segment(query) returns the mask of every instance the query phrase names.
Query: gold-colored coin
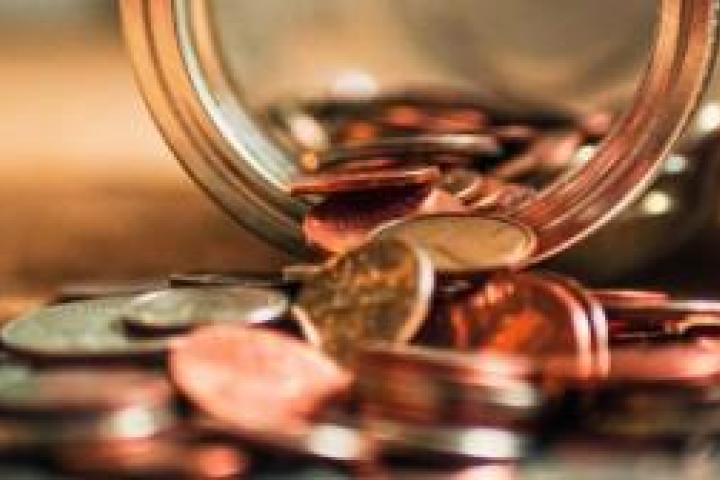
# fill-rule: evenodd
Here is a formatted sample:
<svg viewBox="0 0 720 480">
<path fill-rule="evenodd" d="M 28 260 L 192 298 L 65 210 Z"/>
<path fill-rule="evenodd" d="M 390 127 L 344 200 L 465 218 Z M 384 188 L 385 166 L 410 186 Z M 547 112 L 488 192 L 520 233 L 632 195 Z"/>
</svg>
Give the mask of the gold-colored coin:
<svg viewBox="0 0 720 480">
<path fill-rule="evenodd" d="M 519 266 L 530 258 L 536 246 L 536 236 L 532 230 L 525 226 L 508 219 L 487 217 L 464 214 L 435 214 L 398 221 L 380 229 L 374 235 L 379 238 L 396 238 L 417 246 L 427 252 L 431 259 L 436 273 L 442 275 L 463 276 L 486 273 L 495 270 Z"/>
<path fill-rule="evenodd" d="M 322 349 L 334 358 L 344 364 L 351 362 L 358 348 L 369 343 L 380 341 L 400 344 L 408 342 L 418 331 L 428 311 L 434 280 L 431 262 L 424 252 L 404 242 L 392 238 L 370 243 L 334 258 L 324 267 L 321 273 L 308 280 L 301 290 L 294 311 L 294 315 L 308 340 Z"/>
</svg>

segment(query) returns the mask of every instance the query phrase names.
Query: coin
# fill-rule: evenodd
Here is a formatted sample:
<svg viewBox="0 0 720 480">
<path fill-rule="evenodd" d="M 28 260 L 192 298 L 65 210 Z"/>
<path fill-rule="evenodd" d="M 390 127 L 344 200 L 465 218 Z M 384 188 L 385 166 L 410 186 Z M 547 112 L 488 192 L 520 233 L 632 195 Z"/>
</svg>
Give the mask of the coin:
<svg viewBox="0 0 720 480">
<path fill-rule="evenodd" d="M 467 332 L 462 336 L 468 339 L 468 347 L 487 352 L 520 355 L 543 359 L 556 355 L 571 355 L 581 377 L 593 375 L 595 362 L 591 326 L 583 305 L 566 288 L 552 281 L 548 281 L 537 275 L 526 273 L 512 274 L 497 274 L 468 299 L 466 306 Z"/>
<path fill-rule="evenodd" d="M 154 358 L 159 357 L 166 349 L 166 340 L 159 338 L 141 338 L 129 336 L 125 330 L 122 316 L 128 303 L 133 297 L 109 297 L 46 307 L 17 318 L 6 324 L 0 331 L 0 338 L 5 348 L 19 355 L 35 359 L 47 359 L 75 361 L 112 359 Z"/>
<path fill-rule="evenodd" d="M 443 161 L 435 162 L 437 156 L 450 155 L 461 155 L 467 157 L 499 158 L 503 153 L 502 147 L 494 136 L 486 134 L 466 134 L 441 133 L 433 134 L 379 138 L 366 143 L 357 143 L 334 149 L 323 154 L 319 160 L 320 165 L 325 168 L 340 166 L 347 162 L 352 162 L 364 159 L 383 158 L 393 159 L 397 162 L 408 164 L 443 164 Z M 468 158 L 464 163 L 470 163 L 472 159 Z"/>
<path fill-rule="evenodd" d="M 303 232 L 308 243 L 316 246 L 327 252 L 338 253 L 342 252 L 366 242 L 371 232 L 384 223 L 402 218 L 436 212 L 457 212 L 465 209 L 460 201 L 445 191 L 427 186 L 412 186 L 401 188 L 380 189 L 364 192 L 354 192 L 332 195 L 322 203 L 311 208 L 307 213 L 303 222 Z"/>
<path fill-rule="evenodd" d="M 615 341 L 661 340 L 674 337 L 685 336 L 720 336 L 720 302 L 714 301 L 690 300 L 688 301 L 666 301 L 662 303 L 636 304 L 629 303 L 606 307 L 611 318 L 611 331 Z"/>
<path fill-rule="evenodd" d="M 242 434 L 263 442 L 277 441 L 307 431 L 314 415 L 334 398 L 344 394 L 351 381 L 351 376 L 321 352 L 299 341 L 275 332 L 227 325 L 215 325 L 202 328 L 174 342 L 170 354 L 170 372 L 175 383 L 197 408 L 211 417 L 224 422 Z"/>
<path fill-rule="evenodd" d="M 301 290 L 293 312 L 308 340 L 342 363 L 351 362 L 357 349 L 369 342 L 384 341 L 396 344 L 407 343 L 417 333 L 428 312 L 434 281 L 431 263 L 425 253 L 410 245 L 394 239 L 385 239 L 369 243 L 332 259 L 322 272 L 306 283 Z"/>
<path fill-rule="evenodd" d="M 577 281 L 569 277 L 549 272 L 542 272 L 541 277 L 549 281 L 553 281 L 563 287 L 566 291 L 574 296 L 583 307 L 589 322 L 593 351 L 593 356 L 595 367 L 595 373 L 601 377 L 606 376 L 609 371 L 610 365 L 609 332 L 608 322 L 603 308 L 600 302 L 587 290 Z"/>
<path fill-rule="evenodd" d="M 440 187 L 452 194 L 465 204 L 469 204 L 476 200 L 478 196 L 482 195 L 484 181 L 484 177 L 478 173 L 465 168 L 455 168 L 443 173 Z"/>
<path fill-rule="evenodd" d="M 96 370 L 92 369 L 36 370 L 17 365 L 0 366 L 0 414 L 58 414 L 102 412 L 118 410 L 134 407 L 164 406 L 171 402 L 173 394 L 170 384 L 163 375 L 146 371 L 110 369 Z"/>
<path fill-rule="evenodd" d="M 245 454 L 233 445 L 209 442 L 194 444 L 186 444 L 170 439 L 136 439 L 85 443 L 65 446 L 56 453 L 57 462 L 62 470 L 74 474 L 96 478 L 164 478 L 196 480 L 233 479 L 243 477 L 249 467 L 249 460 Z"/>
<path fill-rule="evenodd" d="M 519 267 L 531 257 L 536 244 L 536 236 L 530 228 L 508 219 L 476 216 L 464 214 L 434 214 L 395 222 L 379 229 L 373 236 L 380 238 L 397 238 L 418 246 L 429 254 L 436 272 L 441 275 L 468 276 L 483 274 L 499 269 Z"/>
<path fill-rule="evenodd" d="M 625 306 L 635 306 L 660 305 L 670 301 L 670 296 L 666 292 L 647 290 L 613 289 L 594 289 L 590 293 L 606 307 L 611 307 L 615 306 L 621 308 Z"/>
<path fill-rule="evenodd" d="M 202 288 L 180 288 L 156 291 L 137 297 L 128 304 L 123 313 L 124 320 L 130 327 L 156 332 L 173 332 L 184 331 L 203 324 L 226 322 L 241 322 L 245 324 L 263 324 L 280 319 L 287 312 L 288 304 L 286 296 L 273 290 L 247 287 L 206 287 Z"/>
<path fill-rule="evenodd" d="M 425 185 L 435 183 L 440 177 L 440 171 L 435 167 L 423 166 L 419 167 L 391 168 L 369 170 L 339 171 L 309 174 L 294 180 L 289 184 L 290 195 L 311 195 L 373 190 L 382 188 L 403 187 L 414 185 Z"/>
</svg>

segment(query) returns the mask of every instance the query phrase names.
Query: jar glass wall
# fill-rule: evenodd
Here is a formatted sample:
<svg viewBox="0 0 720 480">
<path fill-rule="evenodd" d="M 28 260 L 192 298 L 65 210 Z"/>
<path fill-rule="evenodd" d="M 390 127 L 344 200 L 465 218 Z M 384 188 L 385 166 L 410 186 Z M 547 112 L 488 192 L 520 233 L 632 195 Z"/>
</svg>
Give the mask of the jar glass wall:
<svg viewBox="0 0 720 480">
<path fill-rule="evenodd" d="M 287 185 L 299 170 L 338 158 L 347 125 L 365 122 L 365 115 L 393 115 L 389 109 L 410 105 L 423 111 L 461 107 L 488 115 L 500 126 L 530 125 L 551 137 L 565 138 L 593 114 L 614 121 L 584 149 L 579 149 L 588 136 L 575 139 L 563 157 L 533 163 L 543 171 L 519 177 L 540 190 L 538 196 L 505 212 L 537 230 L 541 244 L 534 261 L 547 257 L 591 232 L 638 193 L 646 184 L 695 107 L 711 64 L 715 33 L 714 0 L 648 0 L 595 2 L 574 0 L 486 2 L 459 0 L 440 3 L 428 0 L 350 2 L 345 0 L 241 1 L 125 0 L 122 4 L 127 36 L 142 86 L 157 121 L 192 176 L 235 217 L 286 250 L 301 253 L 304 247 L 298 224 L 307 204 L 287 195 Z M 481 171 L 492 173 L 518 155 L 483 160 Z M 459 132 L 445 130 L 441 141 Z M 482 135 L 481 128 L 468 133 Z"/>
</svg>

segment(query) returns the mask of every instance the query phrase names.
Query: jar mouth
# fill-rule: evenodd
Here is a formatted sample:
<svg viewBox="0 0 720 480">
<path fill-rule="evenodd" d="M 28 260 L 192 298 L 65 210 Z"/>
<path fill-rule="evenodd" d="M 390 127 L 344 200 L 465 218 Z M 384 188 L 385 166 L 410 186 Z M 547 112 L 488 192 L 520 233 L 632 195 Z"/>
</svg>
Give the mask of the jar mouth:
<svg viewBox="0 0 720 480">
<path fill-rule="evenodd" d="M 210 196 L 239 222 L 288 253 L 306 257 L 310 255 L 299 225 L 307 205 L 287 195 L 286 187 L 297 169 L 294 160 L 261 126 L 244 105 L 236 87 L 228 78 L 222 54 L 216 50 L 217 43 L 206 3 L 187 0 L 121 0 L 121 10 L 126 39 L 142 91 L 159 127 L 186 170 Z M 643 191 L 688 122 L 703 92 L 713 64 L 717 23 L 716 0 L 661 0 L 658 5 L 655 39 L 644 77 L 630 106 L 587 162 L 573 174 L 559 179 L 542 190 L 538 196 L 509 214 L 513 219 L 530 227 L 538 234 L 538 248 L 529 263 L 535 263 L 569 247 L 601 226 Z"/>
</svg>

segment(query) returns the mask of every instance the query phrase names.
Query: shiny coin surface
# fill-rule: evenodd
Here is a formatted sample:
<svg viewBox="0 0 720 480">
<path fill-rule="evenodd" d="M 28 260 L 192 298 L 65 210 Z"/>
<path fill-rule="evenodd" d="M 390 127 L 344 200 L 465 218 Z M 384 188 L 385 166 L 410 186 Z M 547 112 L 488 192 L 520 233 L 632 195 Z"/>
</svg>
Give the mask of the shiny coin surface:
<svg viewBox="0 0 720 480">
<path fill-rule="evenodd" d="M 417 246 L 428 253 L 433 263 L 436 272 L 442 275 L 471 275 L 500 269 L 517 267 L 530 258 L 536 245 L 536 235 L 527 227 L 507 219 L 456 214 L 436 214 L 396 222 L 380 229 L 374 234 L 379 238 L 397 238 Z"/>
<path fill-rule="evenodd" d="M 590 292 L 599 302 L 608 307 L 639 306 L 644 306 L 661 305 L 670 301 L 670 296 L 667 292 L 648 290 L 612 289 L 595 289 Z"/>
<path fill-rule="evenodd" d="M 351 376 L 321 352 L 299 341 L 271 331 L 224 325 L 216 325 L 203 328 L 173 343 L 170 356 L 170 371 L 174 382 L 196 407 L 211 417 L 226 423 L 234 429 L 255 439 L 271 441 L 307 431 L 312 417 L 331 400 L 345 393 L 351 382 Z"/>
<path fill-rule="evenodd" d="M 4 346 L 15 353 L 34 358 L 43 358 L 63 360 L 123 359 L 142 357 L 157 357 L 166 350 L 166 340 L 158 338 L 141 338 L 128 335 L 123 320 L 123 315 L 128 304 L 133 297 L 113 297 L 63 304 L 39 309 L 10 321 L 0 331 L 0 338 Z"/>
<path fill-rule="evenodd" d="M 302 287 L 293 312 L 308 340 L 342 363 L 350 362 L 358 348 L 369 342 L 382 341 L 397 344 L 406 343 L 417 333 L 428 312 L 434 281 L 430 260 L 422 251 L 404 242 L 392 239 L 386 239 L 372 242 L 331 260 L 322 273 L 313 278 Z"/>
<path fill-rule="evenodd" d="M 589 322 L 592 344 L 595 373 L 601 377 L 607 376 L 610 366 L 609 329 L 606 315 L 602 305 L 596 298 L 577 281 L 569 277 L 549 272 L 542 272 L 541 277 L 547 280 L 555 282 L 573 296 L 583 307 Z"/>
<path fill-rule="evenodd" d="M 490 279 L 479 291 L 468 298 L 465 309 L 466 321 L 464 330 L 458 333 L 459 347 L 472 348 L 483 351 L 527 356 L 533 358 L 546 358 L 557 355 L 572 355 L 579 375 L 586 376 L 594 373 L 594 352 L 590 321 L 583 306 L 573 294 L 560 285 L 533 274 L 521 273 L 517 274 L 499 274 Z"/>
<path fill-rule="evenodd" d="M 435 167 L 422 167 L 395 168 L 319 173 L 307 176 L 294 180 L 290 185 L 290 195 L 324 194 L 371 190 L 383 188 L 403 187 L 413 185 L 425 185 L 433 183 L 440 179 L 440 171 Z"/>
<path fill-rule="evenodd" d="M 273 290 L 247 287 L 206 287 L 204 288 L 181 288 L 157 291 L 140 296 L 129 303 L 123 313 L 123 317 L 129 326 L 145 330 L 174 332 L 187 330 L 193 327 L 209 323 L 234 322 L 249 324 L 261 324 L 280 319 L 288 310 L 288 299 L 281 293 Z"/>
</svg>

